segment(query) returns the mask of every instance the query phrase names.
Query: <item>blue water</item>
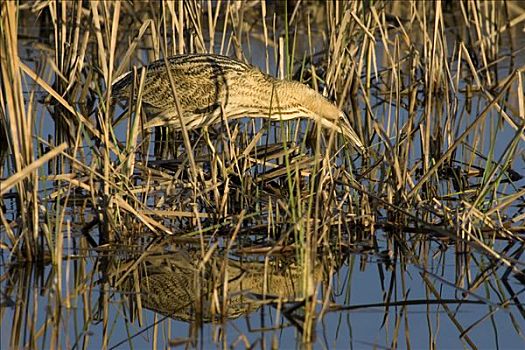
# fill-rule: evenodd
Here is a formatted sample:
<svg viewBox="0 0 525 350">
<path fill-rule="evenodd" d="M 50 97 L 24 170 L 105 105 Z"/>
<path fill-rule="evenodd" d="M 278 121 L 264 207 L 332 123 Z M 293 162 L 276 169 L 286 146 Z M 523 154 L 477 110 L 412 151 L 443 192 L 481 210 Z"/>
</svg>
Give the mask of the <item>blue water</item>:
<svg viewBox="0 0 525 350">
<path fill-rule="evenodd" d="M 368 307 L 366 305 L 384 302 L 392 280 L 394 287 L 390 302 L 436 300 L 435 296 L 427 290 L 422 275 L 423 267 L 408 263 L 404 272 L 398 261 L 393 272 L 374 255 L 357 254 L 351 256 L 332 278 L 332 290 L 329 295 L 331 301 L 342 306 L 364 306 L 356 310 L 326 312 L 324 317 L 316 321 L 313 348 L 332 349 L 392 348 L 395 344 L 399 348 L 428 349 L 433 341 L 436 349 L 470 348 L 469 344 L 459 336 L 461 332 L 453 323 L 442 305 L 432 304 L 401 306 L 390 306 L 387 314 L 382 306 Z M 84 306 L 94 312 L 100 293 L 101 284 L 95 284 L 91 296 L 71 300 L 71 308 L 65 308 L 63 299 L 58 301 L 51 267 L 45 267 L 42 274 L 43 278 L 37 282 L 33 275 L 13 290 L 8 289 L 9 281 L 21 276 L 22 270 L 15 270 L 15 274 L 8 274 L 5 265 L 9 255 L 1 249 L 0 347 L 7 350 L 13 333 L 21 334 L 22 346 L 29 340 L 32 332 L 42 331 L 45 335 L 38 339 L 37 347 L 49 348 L 52 341 L 53 322 L 51 316 L 60 305 L 59 343 L 62 348 L 81 348 L 85 340 L 89 349 L 101 349 L 103 329 L 102 322 L 84 321 Z M 502 300 L 509 300 L 510 292 L 501 279 L 507 268 L 500 265 L 472 295 L 463 295 L 462 290 L 453 286 L 456 282 L 456 255 L 453 247 L 448 247 L 445 253 L 440 253 L 433 242 L 426 269 L 436 275 L 427 275 L 442 299 L 480 301 L 484 304 L 446 304 L 462 328 L 466 329 L 481 320 L 468 334 L 475 346 L 481 349 L 525 349 L 525 314 L 513 301 L 505 309 L 499 306 Z M 257 348 L 271 348 L 273 343 L 277 348 L 301 348 L 301 334 L 271 306 L 266 306 L 248 315 L 220 324 L 205 324 L 199 329 L 194 346 L 205 349 L 224 345 L 238 348 L 253 345 Z M 142 326 L 127 319 L 127 305 L 122 304 L 119 291 L 111 291 L 109 313 L 110 347 L 143 349 L 152 347 L 154 321 L 159 323 L 157 339 L 159 348 L 169 347 L 169 342 L 180 338 L 192 337 L 190 324 L 168 318 L 144 309 L 144 322 Z M 495 145 L 493 161 L 499 162 L 515 135 L 515 131 L 506 123 L 501 124 L 501 115 L 491 110 L 483 131 L 485 145 L 483 155 L 489 155 L 489 144 Z M 372 104 L 379 123 L 386 129 L 389 115 L 393 121 L 397 109 L 375 99 Z M 34 127 L 37 134 L 45 136 L 54 134 L 54 125 L 49 113 L 39 113 Z M 475 96 L 472 102 L 474 113 L 464 115 L 462 121 L 454 125 L 460 133 L 484 107 L 484 100 Z M 255 40 L 248 59 L 265 71 L 265 56 L 256 54 L 264 48 Z M 510 275 L 507 282 L 520 304 L 524 301 L 525 286 Z M 90 286 L 101 277 L 97 274 L 91 277 L 96 254 L 87 263 L 87 273 L 80 275 Z M 525 156 L 516 156 L 512 164 L 513 169 L 524 176 Z M 525 179 L 510 185 L 503 185 L 498 189 L 512 194 L 523 187 Z M 462 145 L 456 158 L 468 162 L 471 153 Z M 63 275 L 69 267 L 71 293 L 74 262 L 70 261 L 62 264 Z M 420 160 L 422 153 L 418 146 L 411 150 L 411 165 Z M 126 122 L 116 128 L 117 139 L 125 140 Z M 459 93 L 457 104 L 458 116 L 465 107 L 465 97 Z M 468 278 L 473 281 L 480 269 L 471 262 Z M 379 251 L 387 249 L 385 234 L 379 231 Z M 325 284 L 318 287 L 318 302 L 325 300 Z M 487 265 L 491 261 L 474 251 L 471 256 Z M 17 320 L 15 305 L 21 305 L 23 321 Z M 408 118 L 404 109 L 399 109 L 400 125 Z M 269 73 L 275 74 L 275 61 L 271 53 Z M 65 276 L 60 282 L 64 297 L 67 283 Z M 520 35 L 517 45 L 525 46 L 525 35 Z M 523 141 L 519 142 L 517 155 L 523 155 Z M 84 254 L 67 248 L 64 254 Z M 516 98 L 511 95 L 509 105 L 516 107 Z M 524 63 L 523 53 L 517 60 L 517 66 Z M 497 243 L 496 250 L 501 251 L 505 244 Z M 274 129 L 268 136 L 272 140 L 277 134 Z M 421 112 L 415 120 L 420 122 L 424 117 Z M 283 328 L 261 331 L 284 324 Z M 417 258 L 420 265 L 424 259 L 423 254 Z M 523 269 L 523 256 L 517 267 Z M 472 136 L 465 141 L 472 147 Z M 25 91 L 30 91 L 34 85 L 28 85 Z M 502 67 L 502 73 L 508 74 L 506 67 Z M 518 209 L 509 215 L 520 213 L 522 209 Z M 13 329 L 15 324 L 21 325 L 21 329 Z M 266 141 L 263 137 L 259 145 L 264 145 Z M 360 106 L 361 112 L 365 113 L 365 106 Z M 51 187 L 50 181 L 41 184 Z M 397 336 L 396 322 L 400 322 Z M 479 166 L 486 167 L 478 158 Z M 36 68 L 30 61 L 29 67 Z M 316 312 L 322 312 L 319 305 Z M 485 317 L 495 310 L 491 317 Z"/>
<path fill-rule="evenodd" d="M 314 348 L 391 348 L 395 339 L 399 348 L 428 348 L 432 340 L 439 349 L 470 347 L 460 336 L 460 332 L 450 319 L 442 305 L 426 304 L 426 300 L 437 300 L 432 294 L 426 291 L 421 268 L 409 264 L 402 273 L 398 263 L 393 270 L 386 269 L 373 255 L 350 255 L 345 265 L 333 276 L 330 300 L 341 306 L 362 307 L 352 310 L 327 312 L 316 322 L 314 334 Z M 492 317 L 486 319 L 472 329 L 468 334 L 475 346 L 481 349 L 521 349 L 525 345 L 523 334 L 525 327 L 523 317 L 514 303 L 505 308 L 499 307 L 500 297 L 507 299 L 508 295 L 499 278 L 505 269 L 501 266 L 498 274 L 487 278 L 491 285 L 484 284 L 467 297 L 453 286 L 456 274 L 454 248 L 450 247 L 445 253 L 438 253 L 434 244 L 435 258 L 429 262 L 428 270 L 441 278 L 427 275 L 442 299 L 480 301 L 485 304 L 446 304 L 459 324 L 465 329 L 482 319 L 493 310 L 499 308 Z M 300 348 L 301 334 L 283 316 L 277 317 L 276 307 L 265 306 L 247 315 L 218 324 L 206 323 L 198 330 L 195 346 L 206 349 L 215 344 L 237 345 L 244 349 L 244 342 L 271 347 L 272 341 L 280 348 Z M 126 304 L 122 304 L 119 293 L 111 293 L 109 308 L 109 327 L 112 331 L 108 347 L 127 348 L 150 348 L 153 340 L 153 323 L 158 322 L 157 344 L 161 349 L 176 339 L 191 338 L 189 323 L 174 320 L 147 310 L 143 312 L 143 325 L 139 326 L 137 321 L 130 323 Z M 1 348 L 9 348 L 15 309 L 13 303 L 28 303 L 26 326 L 33 322 L 36 331 L 49 321 L 43 348 L 48 348 L 53 328 L 50 316 L 56 312 L 56 295 L 53 286 L 53 278 L 49 276 L 51 269 L 46 267 L 43 275 L 48 284 L 42 288 L 33 280 L 26 284 L 21 283 L 25 290 L 22 296 L 10 291 L 10 300 L 2 299 Z M 66 309 L 62 298 L 61 318 L 59 333 L 60 343 L 64 348 L 80 347 L 89 334 L 88 348 L 97 349 L 102 346 L 103 323 L 84 322 L 84 302 L 81 298 L 71 299 L 71 309 Z M 384 306 L 366 306 L 371 304 L 384 302 L 384 295 L 388 291 L 391 279 L 395 280 L 390 302 L 421 301 L 422 305 L 390 306 L 387 314 Z M 508 282 L 521 301 L 524 297 L 525 287 L 511 277 Z M 101 286 L 95 284 L 88 308 L 95 310 Z M 318 303 L 324 300 L 327 284 L 318 288 Z M 73 277 L 73 261 L 63 262 L 62 271 L 65 275 L 68 263 Z M 472 276 L 476 276 L 477 270 L 473 264 L 470 269 Z M 65 276 L 60 283 L 66 296 Z M 91 284 L 90 273 L 82 274 Z M 398 335 L 395 334 L 396 322 L 400 322 Z M 6 281 L 2 281 L 2 291 L 6 291 Z M 267 330 L 280 325 L 288 325 L 283 328 Z M 93 268 L 92 263 L 87 263 L 88 272 Z M 402 279 L 404 280 L 406 295 L 403 294 Z M 29 328 L 22 331 L 29 338 Z M 319 304 L 316 313 L 322 312 Z M 499 289 L 492 289 L 499 283 Z M 442 279 L 450 283 L 442 283 Z"/>
</svg>

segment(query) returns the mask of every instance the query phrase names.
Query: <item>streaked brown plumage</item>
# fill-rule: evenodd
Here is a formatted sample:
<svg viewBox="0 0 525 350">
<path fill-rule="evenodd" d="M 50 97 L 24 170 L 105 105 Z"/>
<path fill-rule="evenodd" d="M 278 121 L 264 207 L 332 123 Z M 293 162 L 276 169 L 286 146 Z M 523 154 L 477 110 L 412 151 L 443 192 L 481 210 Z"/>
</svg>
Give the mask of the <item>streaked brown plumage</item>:
<svg viewBox="0 0 525 350">
<path fill-rule="evenodd" d="M 154 254 L 148 255 L 129 275 L 127 270 L 119 270 L 119 275 L 125 272 L 127 277 L 120 286 L 122 292 L 131 292 L 130 298 L 140 297 L 142 306 L 154 311 L 178 320 L 189 321 L 199 319 L 206 323 L 223 317 L 234 318 L 248 314 L 261 306 L 257 299 L 264 294 L 268 298 L 281 298 L 289 300 L 301 299 L 315 292 L 315 288 L 303 290 L 303 271 L 301 266 L 291 263 L 283 266 L 274 262 L 248 261 L 241 262 L 219 255 L 211 255 L 204 265 L 200 254 L 180 247 L 181 249 L 164 254 L 159 250 Z M 312 266 L 311 275 L 312 281 L 319 281 L 326 277 L 323 265 L 317 262 Z M 216 297 L 221 301 L 218 305 Z"/>
<path fill-rule="evenodd" d="M 295 81 L 280 80 L 263 73 L 257 68 L 225 56 L 206 54 L 185 54 L 168 58 L 185 124 L 188 129 L 211 124 L 220 121 L 222 112 L 229 119 L 248 117 L 261 117 L 276 120 L 287 120 L 306 117 L 327 128 L 343 133 L 353 145 L 362 150 L 364 145 L 349 124 L 344 121 L 344 113 L 318 93 L 305 85 Z M 159 60 L 148 66 L 142 99 L 143 106 L 150 119 L 146 127 L 172 124 L 176 129 L 181 127 L 176 105 L 164 60 Z M 129 72 L 116 80 L 113 85 L 113 96 L 117 98 L 129 98 L 134 76 Z"/>
</svg>

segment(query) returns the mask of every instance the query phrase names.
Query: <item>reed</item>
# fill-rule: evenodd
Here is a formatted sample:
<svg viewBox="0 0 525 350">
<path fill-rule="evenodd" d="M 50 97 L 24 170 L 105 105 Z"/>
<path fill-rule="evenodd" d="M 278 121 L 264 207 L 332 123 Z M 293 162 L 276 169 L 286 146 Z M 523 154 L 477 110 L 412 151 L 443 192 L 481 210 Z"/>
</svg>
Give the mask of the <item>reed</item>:
<svg viewBox="0 0 525 350">
<path fill-rule="evenodd" d="M 338 342 L 323 322 L 342 310 L 382 308 L 380 335 L 386 348 L 422 346 L 411 307 L 419 304 L 426 313 L 428 348 L 439 348 L 443 337 L 460 347 L 485 345 L 477 335 L 490 319 L 495 334 L 513 327 L 517 337 L 523 334 L 520 292 L 513 291 L 510 275 L 523 280 L 524 220 L 521 183 L 525 104 L 523 89 L 523 43 L 516 29 L 524 23 L 523 5 L 514 1 L 408 2 L 233 2 L 209 1 L 118 2 L 2 2 L 0 25 L 0 182 L 0 244 L 2 269 L 2 325 L 11 325 L 10 347 L 84 348 L 117 346 L 126 342 L 129 347 L 199 346 L 204 338 L 225 346 L 277 346 L 291 332 L 307 347 L 319 344 L 323 327 L 328 349 Z M 164 288 L 156 282 L 167 271 L 174 299 L 183 299 L 177 285 L 190 283 L 194 296 L 182 307 L 202 312 L 187 317 L 189 328 L 148 310 L 160 307 L 144 297 L 157 296 Z M 229 316 L 240 316 L 237 297 L 254 305 L 264 322 L 259 330 L 231 327 Z M 358 289 L 351 279 L 373 267 L 378 279 Z M 274 288 L 286 271 L 293 271 L 293 294 Z M 465 305 L 484 305 L 479 318 L 463 318 Z M 356 305 L 355 295 L 364 292 L 379 299 Z M 154 340 L 148 345 L 141 335 L 152 323 Z M 422 286 L 425 298 L 414 297 L 414 284 Z M 504 307 L 512 322 L 499 324 Z M 167 294 L 157 300 L 176 307 Z M 457 333 L 442 333 L 447 321 Z M 173 318 L 180 310 L 164 311 Z M 148 131 L 155 126 L 155 140 Z"/>
</svg>

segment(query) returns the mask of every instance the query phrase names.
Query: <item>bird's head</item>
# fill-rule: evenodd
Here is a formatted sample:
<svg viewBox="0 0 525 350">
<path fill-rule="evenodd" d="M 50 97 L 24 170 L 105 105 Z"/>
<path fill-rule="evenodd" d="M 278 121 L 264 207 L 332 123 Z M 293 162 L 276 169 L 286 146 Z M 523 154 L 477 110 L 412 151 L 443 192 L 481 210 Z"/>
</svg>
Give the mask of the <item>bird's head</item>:
<svg viewBox="0 0 525 350">
<path fill-rule="evenodd" d="M 300 100 L 299 102 L 312 112 L 312 117 L 325 127 L 342 133 L 362 154 L 365 150 L 364 144 L 353 129 L 348 117 L 335 105 L 316 91 L 302 84 L 297 83 L 297 88 L 301 90 L 298 95 Z"/>
</svg>

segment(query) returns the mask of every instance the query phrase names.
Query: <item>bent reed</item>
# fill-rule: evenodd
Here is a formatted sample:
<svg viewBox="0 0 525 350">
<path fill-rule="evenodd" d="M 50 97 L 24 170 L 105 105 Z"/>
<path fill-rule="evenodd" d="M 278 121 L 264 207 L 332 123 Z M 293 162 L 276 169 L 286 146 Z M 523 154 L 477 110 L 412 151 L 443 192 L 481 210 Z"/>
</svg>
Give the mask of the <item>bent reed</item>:
<svg viewBox="0 0 525 350">
<path fill-rule="evenodd" d="M 207 54 L 184 54 L 170 57 L 167 60 L 175 85 L 186 128 L 191 129 L 219 122 L 222 115 L 229 120 L 246 117 L 259 117 L 279 121 L 307 117 L 323 127 L 342 133 L 359 151 L 364 151 L 363 143 L 349 124 L 343 112 L 316 91 L 299 82 L 277 79 L 264 73 L 257 68 L 226 56 Z M 158 60 L 148 66 L 141 99 L 144 109 L 150 120 L 146 125 L 147 128 L 164 125 L 171 125 L 178 129 L 182 127 L 178 117 L 177 104 L 170 83 L 165 60 Z M 129 99 L 131 95 L 131 88 L 135 79 L 133 72 L 129 72 L 116 79 L 113 85 L 113 97 L 117 99 Z M 136 88 L 132 98 L 137 99 Z"/>
<path fill-rule="evenodd" d="M 491 333 L 494 347 L 509 348 L 522 341 L 525 232 L 523 153 L 525 104 L 524 5 L 513 1 L 400 2 L 224 1 L 187 0 L 154 2 L 124 1 L 0 2 L 0 101 L 0 187 L 1 321 L 7 335 L 0 342 L 11 348 L 49 348 L 186 347 L 285 346 L 326 347 L 358 343 L 356 327 L 366 322 L 384 326 L 363 334 L 361 341 L 386 347 L 480 347 Z M 223 56 L 183 54 L 192 52 L 259 58 L 261 70 L 268 73 L 273 62 L 279 62 L 280 81 L 250 66 Z M 366 154 L 357 158 L 342 132 L 351 125 L 366 147 Z M 349 118 L 315 91 L 320 78 Z M 185 126 L 196 127 L 213 124 L 215 130 L 188 133 Z M 237 319 L 247 300 L 259 309 Z M 129 109 L 116 119 L 114 104 L 119 101 Z M 153 135 L 144 129 L 156 124 L 173 126 L 158 128 Z M 302 117 L 301 122 L 269 122 Z M 304 134 L 313 124 L 317 133 Z M 426 332 L 417 332 L 426 319 Z"/>
</svg>

